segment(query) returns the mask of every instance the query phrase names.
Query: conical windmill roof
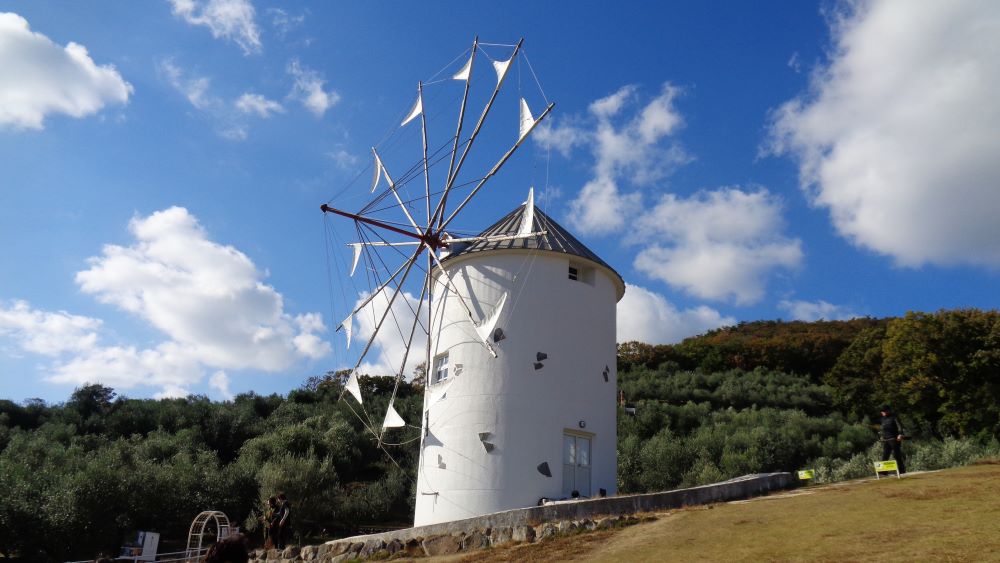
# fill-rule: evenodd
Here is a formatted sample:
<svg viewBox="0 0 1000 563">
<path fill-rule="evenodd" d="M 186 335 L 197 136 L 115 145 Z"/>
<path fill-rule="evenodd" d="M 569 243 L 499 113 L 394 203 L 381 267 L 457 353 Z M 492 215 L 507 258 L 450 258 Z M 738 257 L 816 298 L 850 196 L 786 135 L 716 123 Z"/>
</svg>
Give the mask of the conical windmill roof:
<svg viewBox="0 0 1000 563">
<path fill-rule="evenodd" d="M 532 232 L 546 231 L 546 234 L 522 238 L 492 241 L 480 241 L 468 244 L 464 248 L 458 245 L 445 260 L 450 260 L 458 257 L 480 252 L 517 249 L 548 251 L 571 255 L 591 261 L 605 268 L 617 278 L 624 289 L 624 283 L 620 274 L 576 238 L 567 230 L 540 210 L 534 205 Z M 528 204 L 522 204 L 479 234 L 479 237 L 509 236 L 518 234 Z"/>
</svg>

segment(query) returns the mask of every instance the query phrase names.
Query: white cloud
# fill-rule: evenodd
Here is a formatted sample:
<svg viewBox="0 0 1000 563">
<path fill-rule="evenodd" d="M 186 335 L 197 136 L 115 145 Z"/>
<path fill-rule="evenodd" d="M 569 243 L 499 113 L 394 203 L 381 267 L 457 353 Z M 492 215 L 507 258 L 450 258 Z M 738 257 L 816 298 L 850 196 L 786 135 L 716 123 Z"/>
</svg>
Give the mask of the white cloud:
<svg viewBox="0 0 1000 563">
<path fill-rule="evenodd" d="M 419 304 L 416 297 L 404 291 L 395 300 L 374 341 L 374 348 L 378 354 L 370 354 L 359 368 L 362 373 L 374 375 L 393 375 L 397 373 L 406 353 L 406 344 L 414 318 L 414 314 Z M 386 311 L 392 294 L 389 290 L 384 290 L 354 316 L 354 328 L 352 346 L 362 347 L 370 339 L 379 320 Z M 415 367 L 425 360 L 426 335 L 419 326 L 414 334 L 410 353 L 406 358 L 406 376 L 411 375 Z M 363 293 L 356 302 L 355 307 L 361 304 L 368 295 Z M 421 309 L 421 321 L 426 327 L 426 312 Z"/>
<path fill-rule="evenodd" d="M 737 319 L 723 316 L 714 309 L 704 306 L 680 310 L 661 295 L 636 285 L 628 284 L 624 296 L 617 306 L 617 342 L 638 341 L 651 344 L 661 344 L 678 342 L 687 337 L 697 335 L 722 326 L 734 325 Z"/>
<path fill-rule="evenodd" d="M 45 117 L 50 114 L 60 113 L 79 118 L 95 113 L 110 104 L 125 104 L 133 90 L 132 85 L 125 81 L 113 65 L 96 65 L 84 46 L 70 41 L 64 49 L 44 35 L 32 31 L 26 19 L 15 13 L 0 13 L 0 126 L 7 125 L 17 128 L 42 129 Z"/>
<path fill-rule="evenodd" d="M 359 162 L 359 158 L 342 148 L 339 148 L 328 153 L 328 155 L 339 169 L 347 171 L 355 169 Z"/>
<path fill-rule="evenodd" d="M 297 60 L 292 60 L 287 67 L 287 71 L 294 79 L 293 89 L 288 97 L 298 100 L 310 111 L 318 117 L 322 117 L 328 109 L 338 103 L 340 99 L 339 94 L 332 90 L 326 92 L 323 88 L 325 81 L 319 73 L 305 67 Z"/>
<path fill-rule="evenodd" d="M 802 69 L 802 64 L 799 53 L 797 51 L 792 54 L 787 63 L 787 66 L 792 69 L 796 74 L 801 73 Z"/>
<path fill-rule="evenodd" d="M 593 234 L 605 234 L 620 230 L 625 224 L 627 219 L 640 211 L 642 199 L 639 193 L 621 194 L 615 180 L 605 177 L 596 177 L 585 184 L 575 199 L 570 202 L 570 216 L 572 224 L 584 231 Z"/>
<path fill-rule="evenodd" d="M 533 130 L 532 137 L 542 147 L 556 150 L 565 158 L 569 158 L 573 150 L 580 146 L 585 146 L 590 138 L 585 127 L 571 118 L 564 118 L 559 121 L 556 117 L 545 121 Z"/>
<path fill-rule="evenodd" d="M 255 21 L 255 10 L 250 0 L 208 0 L 203 2 L 198 0 L 170 0 L 174 14 L 183 18 L 188 24 L 208 27 L 214 37 L 235 41 L 243 50 L 246 55 L 260 52 L 262 48 L 259 31 Z"/>
<path fill-rule="evenodd" d="M 183 398 L 189 395 L 190 391 L 186 388 L 174 385 L 168 385 L 152 397 L 157 400 L 164 399 L 170 399 Z"/>
<path fill-rule="evenodd" d="M 0 303 L 0 336 L 7 336 L 16 340 L 25 351 L 47 356 L 58 356 L 64 353 L 88 350 L 96 344 L 98 337 L 97 331 L 101 328 L 101 320 L 70 314 L 64 311 L 49 312 L 32 309 L 26 301 L 14 300 L 8 307 Z"/>
<path fill-rule="evenodd" d="M 917 266 L 927 263 L 1000 266 L 1000 188 L 1000 134 L 1000 104 L 996 103 L 1000 81 L 1000 2 L 888 0 L 849 4 L 832 26 L 835 48 L 827 65 L 814 72 L 811 91 L 781 106 L 773 115 L 771 151 L 795 155 L 799 163 L 801 182 L 815 205 L 828 208 L 837 231 L 855 244 L 894 258 L 900 265 Z"/>
<path fill-rule="evenodd" d="M 241 95 L 235 102 L 235 107 L 243 113 L 251 114 L 255 114 L 260 117 L 267 118 L 276 113 L 283 113 L 284 109 L 282 105 L 276 101 L 268 99 L 262 95 L 247 92 Z"/>
<path fill-rule="evenodd" d="M 209 381 L 210 387 L 216 390 L 224 399 L 229 400 L 233 398 L 233 394 L 230 389 L 230 377 L 223 371 L 220 370 L 215 372 L 210 376 Z"/>
<path fill-rule="evenodd" d="M 574 118 L 543 130 L 537 139 L 542 147 L 555 149 L 568 158 L 578 147 L 587 147 L 593 155 L 593 174 L 569 204 L 569 223 L 584 233 L 607 234 L 625 232 L 624 241 L 641 246 L 633 263 L 637 270 L 697 297 L 748 304 L 762 299 L 769 276 L 775 269 L 795 269 L 802 260 L 801 241 L 783 236 L 782 203 L 763 189 L 747 192 L 732 188 L 701 192 L 687 199 L 666 193 L 651 206 L 645 189 L 693 159 L 673 137 L 685 122 L 674 104 L 681 90 L 666 82 L 657 96 L 645 104 L 638 103 L 640 96 L 637 87 L 627 85 L 589 105 L 589 119 Z"/>
<path fill-rule="evenodd" d="M 183 95 L 197 109 L 203 110 L 219 103 L 217 99 L 208 96 L 208 90 L 210 86 L 210 79 L 206 77 L 190 77 L 172 60 L 168 59 L 160 62 L 159 69 L 173 88 Z"/>
<path fill-rule="evenodd" d="M 187 388 L 201 380 L 204 374 L 203 366 L 192 349 L 175 342 L 164 342 L 152 348 L 138 349 L 132 346 L 96 346 L 57 362 L 51 369 L 50 381 L 69 384 L 100 383 L 120 389 L 129 389 L 141 386 L 149 386 L 171 391 L 170 396 L 185 396 Z"/>
<path fill-rule="evenodd" d="M 242 141 L 247 139 L 249 135 L 249 132 L 245 125 L 238 124 L 228 126 L 219 128 L 216 132 L 223 138 L 233 141 Z"/>
<path fill-rule="evenodd" d="M 325 346 L 296 346 L 295 337 L 320 330 L 321 324 L 298 322 L 283 311 L 282 297 L 274 288 L 263 283 L 261 274 L 247 256 L 233 247 L 221 245 L 210 240 L 195 218 L 183 208 L 173 207 L 132 221 L 129 228 L 137 240 L 132 246 L 106 245 L 101 256 L 89 259 L 90 268 L 77 274 L 76 279 L 84 292 L 94 295 L 101 302 L 111 304 L 136 315 L 169 336 L 171 340 L 189 347 L 200 361 L 218 368 L 275 371 L 289 367 L 299 356 L 320 357 L 329 348 Z"/>
<path fill-rule="evenodd" d="M 684 123 L 673 103 L 681 91 L 668 83 L 663 85 L 660 94 L 643 106 L 629 119 L 620 118 L 625 109 L 635 105 L 638 95 L 636 87 L 629 85 L 604 98 L 594 101 L 589 107 L 590 120 L 573 120 L 542 129 L 537 139 L 541 146 L 556 149 L 566 157 L 578 146 L 588 146 L 594 157 L 594 174 L 571 204 L 570 224 L 581 231 L 588 233 L 609 233 L 621 228 L 640 205 L 642 196 L 640 192 L 624 192 L 621 185 L 626 182 L 638 186 L 644 186 L 661 179 L 691 158 L 679 144 L 666 142 Z"/>
<path fill-rule="evenodd" d="M 763 188 L 750 193 L 731 188 L 708 192 L 700 192 L 685 200 L 672 194 L 664 195 L 654 207 L 643 214 L 635 224 L 636 233 L 648 244 L 637 256 L 634 264 L 637 270 L 701 298 L 720 300 L 732 299 L 738 304 L 751 304 L 763 297 L 768 273 L 777 268 L 793 269 L 802 261 L 801 241 L 779 235 L 783 227 L 780 201 Z"/>
<path fill-rule="evenodd" d="M 174 89 L 185 97 L 213 126 L 216 133 L 223 138 L 233 141 L 242 141 L 249 137 L 249 130 L 245 120 L 245 114 L 254 113 L 262 117 L 267 117 L 274 111 L 285 111 L 281 105 L 260 95 L 246 93 L 231 104 L 210 93 L 211 81 L 209 77 L 193 75 L 184 70 L 171 59 L 166 59 L 157 66 L 161 74 Z"/>
<path fill-rule="evenodd" d="M 302 25 L 305 19 L 305 14 L 300 14 L 296 16 L 292 16 L 286 11 L 279 8 L 270 8 L 266 11 L 272 18 L 272 24 L 278 33 L 279 37 L 283 38 L 292 30 Z"/>
<path fill-rule="evenodd" d="M 192 386 L 202 381 L 208 368 L 216 370 L 208 384 L 225 396 L 228 391 L 229 376 L 220 370 L 280 371 L 304 359 L 318 359 L 330 353 L 330 345 L 318 336 L 326 330 L 321 315 L 312 312 L 293 316 L 285 312 L 282 295 L 266 283 L 253 262 L 238 249 L 211 241 L 195 217 L 184 208 L 174 207 L 132 220 L 129 228 L 136 240 L 131 246 L 105 245 L 102 255 L 89 259 L 90 267 L 75 276 L 82 291 L 125 311 L 164 334 L 167 339 L 148 348 L 101 344 L 101 320 L 64 313 L 40 311 L 20 300 L 0 308 L 0 337 L 10 337 L 23 351 L 53 357 L 49 380 L 60 383 L 100 382 L 123 390 L 146 385 L 161 389 L 160 396 L 184 396 Z"/>
<path fill-rule="evenodd" d="M 778 304 L 779 309 L 787 312 L 793 320 L 809 321 L 824 320 L 848 320 L 860 316 L 848 308 L 821 300 L 813 302 L 798 300 L 783 300 Z"/>
</svg>

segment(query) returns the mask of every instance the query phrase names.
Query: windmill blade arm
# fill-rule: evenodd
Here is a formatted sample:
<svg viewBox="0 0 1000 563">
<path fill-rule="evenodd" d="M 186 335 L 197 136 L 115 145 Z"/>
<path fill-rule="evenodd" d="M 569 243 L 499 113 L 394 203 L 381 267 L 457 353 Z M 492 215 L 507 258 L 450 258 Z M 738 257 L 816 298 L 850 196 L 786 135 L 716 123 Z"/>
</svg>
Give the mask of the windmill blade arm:
<svg viewBox="0 0 1000 563">
<path fill-rule="evenodd" d="M 394 182 L 386 169 L 382 164 L 382 171 L 386 178 L 389 185 L 390 190 L 394 196 L 400 208 L 403 212 L 418 236 L 424 233 L 423 232 L 414 220 L 399 195 Z M 381 161 L 376 149 L 372 147 L 373 154 Z"/>
<path fill-rule="evenodd" d="M 424 240 L 424 236 L 420 233 L 415 234 L 411 232 L 404 230 L 384 222 L 334 208 L 326 204 L 319 206 L 324 213 L 332 213 L 352 219 L 359 222 L 378 227 L 409 237 L 419 240 Z"/>
<path fill-rule="evenodd" d="M 475 187 L 441 225 L 438 229 L 444 229 L 472 199 L 491 177 L 493 177 L 513 154 L 523 143 L 529 135 L 527 134 L 517 141 L 501 158 L 493 167 L 478 183 Z M 554 103 L 550 103 L 542 113 L 535 121 L 535 126 L 539 123 L 550 113 L 554 106 Z"/>
<path fill-rule="evenodd" d="M 453 186 L 464 163 L 499 93 L 504 81 L 505 75 L 499 79 L 489 100 L 483 110 L 453 171 L 451 171 L 446 183 L 445 189 L 443 194 L 431 219 L 439 220 L 445 214 L 444 205 L 450 191 Z M 522 37 L 516 45 L 509 60 L 513 61 L 516 57 L 524 41 Z M 443 224 L 439 224 L 439 229 L 443 229 Z"/>
<path fill-rule="evenodd" d="M 421 245 L 422 243 L 418 241 L 391 242 L 377 241 L 367 241 L 365 242 L 357 242 L 347 243 L 347 246 L 354 247 L 362 247 L 366 246 L 375 247 L 389 247 L 412 246 Z"/>
<path fill-rule="evenodd" d="M 474 40 L 469 60 L 464 68 L 455 76 L 464 75 L 465 84 L 463 97 L 459 113 L 447 174 L 446 185 L 450 186 L 452 183 L 452 178 L 454 174 L 454 167 L 464 122 L 465 112 L 471 84 L 471 72 L 478 47 L 478 35 Z M 443 209 L 446 204 L 447 194 L 443 194 L 438 207 Z M 443 217 L 439 215 L 439 209 L 435 208 L 432 218 L 437 220 Z"/>
</svg>

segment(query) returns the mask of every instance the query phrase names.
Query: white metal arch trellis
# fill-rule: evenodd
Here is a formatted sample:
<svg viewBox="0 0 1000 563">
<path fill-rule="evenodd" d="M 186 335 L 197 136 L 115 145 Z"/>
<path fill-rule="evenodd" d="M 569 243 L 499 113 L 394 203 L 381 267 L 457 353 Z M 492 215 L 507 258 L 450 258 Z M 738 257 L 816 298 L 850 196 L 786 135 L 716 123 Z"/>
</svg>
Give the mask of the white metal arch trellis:
<svg viewBox="0 0 1000 563">
<path fill-rule="evenodd" d="M 210 521 L 214 521 L 216 526 L 216 541 L 229 537 L 232 529 L 228 518 L 222 511 L 204 511 L 196 516 L 191 525 L 189 532 L 186 552 L 188 557 L 195 557 L 200 556 L 204 549 L 203 542 L 206 532 L 206 527 Z"/>
</svg>

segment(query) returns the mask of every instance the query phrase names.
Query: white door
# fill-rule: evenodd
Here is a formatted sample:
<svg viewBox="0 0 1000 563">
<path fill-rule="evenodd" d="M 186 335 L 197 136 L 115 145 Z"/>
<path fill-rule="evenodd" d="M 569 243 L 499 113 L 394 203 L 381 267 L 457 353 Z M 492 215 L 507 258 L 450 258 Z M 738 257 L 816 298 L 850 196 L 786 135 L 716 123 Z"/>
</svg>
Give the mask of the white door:
<svg viewBox="0 0 1000 563">
<path fill-rule="evenodd" d="M 591 438 L 573 434 L 564 434 L 563 447 L 563 495 L 568 498 L 575 489 L 581 496 L 591 497 Z"/>
</svg>

